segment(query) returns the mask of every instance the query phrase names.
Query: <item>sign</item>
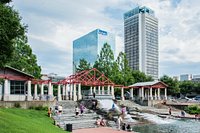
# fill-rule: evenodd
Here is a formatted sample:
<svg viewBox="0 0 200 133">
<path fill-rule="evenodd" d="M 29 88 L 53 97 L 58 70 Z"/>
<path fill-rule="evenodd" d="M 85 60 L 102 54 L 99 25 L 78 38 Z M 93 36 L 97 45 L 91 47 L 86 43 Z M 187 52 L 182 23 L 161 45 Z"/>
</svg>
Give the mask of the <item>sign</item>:
<svg viewBox="0 0 200 133">
<path fill-rule="evenodd" d="M 102 30 L 98 30 L 98 33 L 102 35 L 107 35 L 107 32 Z"/>
</svg>

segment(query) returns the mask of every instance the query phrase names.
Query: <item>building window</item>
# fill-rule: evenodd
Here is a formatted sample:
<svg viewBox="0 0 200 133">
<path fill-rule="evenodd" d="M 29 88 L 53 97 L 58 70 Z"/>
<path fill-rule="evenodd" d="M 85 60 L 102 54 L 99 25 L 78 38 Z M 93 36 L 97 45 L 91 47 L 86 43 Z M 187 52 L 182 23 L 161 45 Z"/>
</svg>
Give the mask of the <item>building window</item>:
<svg viewBox="0 0 200 133">
<path fill-rule="evenodd" d="M 10 81 L 10 93 L 13 94 L 20 94 L 24 95 L 25 93 L 25 81 Z"/>
</svg>

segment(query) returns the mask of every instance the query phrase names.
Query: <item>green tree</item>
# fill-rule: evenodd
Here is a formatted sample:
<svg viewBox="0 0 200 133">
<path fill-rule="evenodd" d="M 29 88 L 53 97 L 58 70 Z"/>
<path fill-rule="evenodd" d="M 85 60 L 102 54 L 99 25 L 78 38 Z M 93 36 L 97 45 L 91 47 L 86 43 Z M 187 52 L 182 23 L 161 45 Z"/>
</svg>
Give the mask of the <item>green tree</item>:
<svg viewBox="0 0 200 133">
<path fill-rule="evenodd" d="M 13 49 L 15 41 L 15 39 L 20 38 L 23 36 L 24 36 L 26 30 L 26 26 L 25 26 L 20 23 L 21 19 L 21 18 L 18 13 L 13 8 L 6 4 L 7 3 L 11 1 L 9 0 L 1 0 L 0 3 L 0 40 L 0 47 L 1 45 L 0 54 L 0 67 L 2 67 L 11 59 L 13 52 L 14 49 Z"/>
<path fill-rule="evenodd" d="M 98 58 L 93 67 L 96 68 L 103 73 L 104 73 L 104 75 L 110 78 L 114 61 L 114 55 L 110 45 L 107 43 L 105 43 L 101 51 L 100 52 L 100 56 L 99 54 Z"/>
<path fill-rule="evenodd" d="M 32 75 L 36 78 L 40 78 L 41 74 L 41 67 L 37 65 L 37 61 L 36 54 L 35 56 L 32 52 L 32 50 L 29 44 L 27 44 L 27 39 L 23 38 L 24 39 L 19 39 L 15 40 L 14 49 L 13 55 L 11 59 L 7 64 L 8 65 L 15 68 L 27 73 L 31 74 Z"/>
<path fill-rule="evenodd" d="M 80 61 L 78 67 L 76 68 L 76 72 L 77 72 L 85 70 L 91 69 L 90 63 L 89 63 L 84 59 L 80 59 Z"/>
<path fill-rule="evenodd" d="M 163 76 L 159 79 L 166 84 L 168 85 L 168 90 L 167 88 L 168 94 L 172 95 L 176 95 L 176 94 L 180 93 L 179 82 L 176 80 L 175 80 L 172 78 L 166 75 Z"/>
<path fill-rule="evenodd" d="M 179 84 L 181 94 L 185 94 L 184 95 L 188 93 L 195 92 L 195 83 L 194 83 L 191 81 L 180 81 Z"/>
<path fill-rule="evenodd" d="M 132 73 L 132 69 L 130 68 L 128 64 L 128 59 L 127 61 L 125 53 L 121 52 L 120 52 L 117 58 L 116 62 L 117 62 L 120 73 L 122 80 L 121 84 L 126 85 L 124 86 L 130 85 L 134 83 L 134 78 L 131 73 Z"/>
</svg>

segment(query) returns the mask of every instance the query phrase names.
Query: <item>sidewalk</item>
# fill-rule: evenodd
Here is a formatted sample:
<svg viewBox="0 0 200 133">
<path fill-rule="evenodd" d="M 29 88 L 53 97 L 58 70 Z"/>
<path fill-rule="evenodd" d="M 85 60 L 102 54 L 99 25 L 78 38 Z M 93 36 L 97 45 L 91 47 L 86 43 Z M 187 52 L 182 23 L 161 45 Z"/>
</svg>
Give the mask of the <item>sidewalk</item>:
<svg viewBox="0 0 200 133">
<path fill-rule="evenodd" d="M 113 128 L 105 127 L 98 127 L 100 128 L 95 128 L 81 129 L 73 130 L 73 133 L 129 133 L 126 131 L 120 130 L 120 131 L 112 129 Z"/>
</svg>

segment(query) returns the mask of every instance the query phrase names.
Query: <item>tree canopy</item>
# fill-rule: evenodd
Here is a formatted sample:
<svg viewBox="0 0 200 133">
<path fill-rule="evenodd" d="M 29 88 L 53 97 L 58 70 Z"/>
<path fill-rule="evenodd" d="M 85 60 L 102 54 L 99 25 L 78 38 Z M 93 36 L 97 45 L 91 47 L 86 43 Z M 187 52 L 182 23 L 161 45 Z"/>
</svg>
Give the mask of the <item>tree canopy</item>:
<svg viewBox="0 0 200 133">
<path fill-rule="evenodd" d="M 13 7 L 10 7 L 8 3 L 12 0 L 1 0 L 0 3 L 0 47 L 1 45 L 0 54 L 0 67 L 5 67 L 3 66 L 8 65 L 20 70 L 28 73 L 31 74 L 37 78 L 41 77 L 40 76 L 41 70 L 40 66 L 37 65 L 37 60 L 36 55 L 33 54 L 30 46 L 28 43 L 26 34 L 27 28 L 27 26 L 21 23 L 21 17 L 20 17 L 18 12 L 13 9 Z"/>
</svg>

